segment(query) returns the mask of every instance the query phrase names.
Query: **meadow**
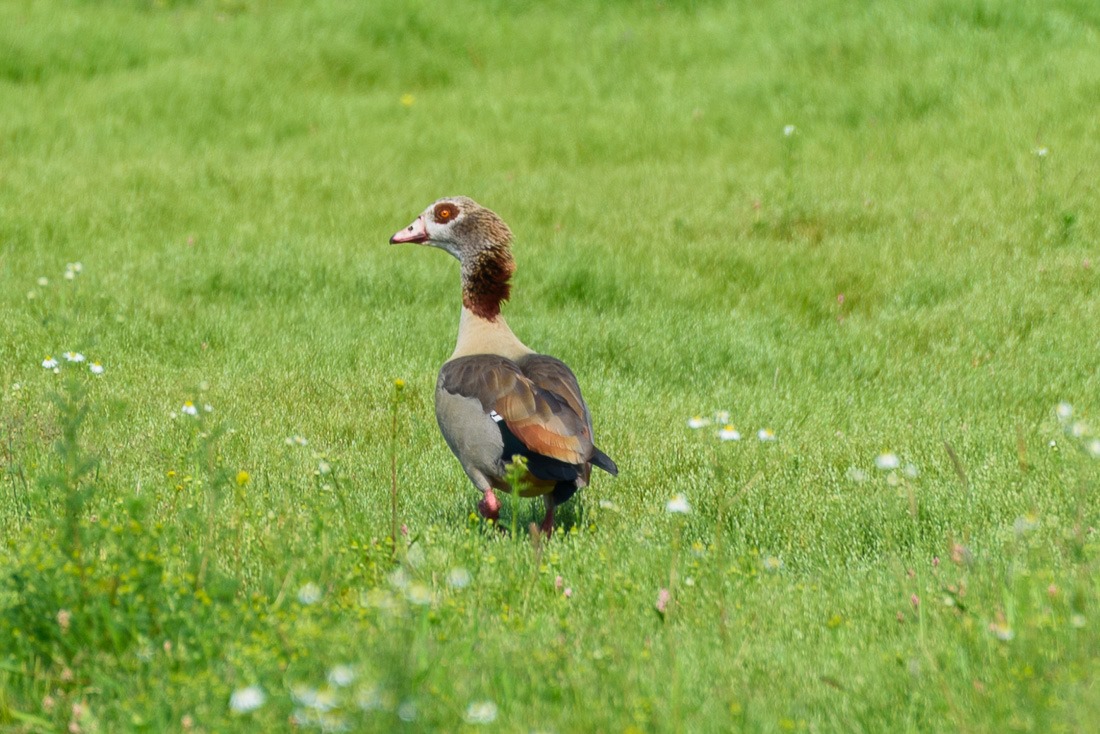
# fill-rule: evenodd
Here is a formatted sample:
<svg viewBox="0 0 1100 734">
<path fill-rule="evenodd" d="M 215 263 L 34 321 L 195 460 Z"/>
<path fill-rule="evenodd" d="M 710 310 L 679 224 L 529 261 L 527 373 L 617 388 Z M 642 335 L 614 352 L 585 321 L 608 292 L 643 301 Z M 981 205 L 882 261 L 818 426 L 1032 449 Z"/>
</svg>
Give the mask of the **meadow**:
<svg viewBox="0 0 1100 734">
<path fill-rule="evenodd" d="M 332 2 L 13 0 L 0 9 L 0 732 L 468 731 L 537 732 L 1078 732 L 1100 722 L 1100 115 L 1100 6 L 1091 0 L 939 0 L 790 3 Z M 551 540 L 525 533 L 542 504 L 506 502 L 501 532 L 476 516 L 477 495 L 439 435 L 431 405 L 437 370 L 453 349 L 459 306 L 458 265 L 440 251 L 386 243 L 433 199 L 464 193 L 498 212 L 515 231 L 517 270 L 507 321 L 526 343 L 571 364 L 593 413 L 597 442 L 620 466 L 569 502 Z"/>
</svg>

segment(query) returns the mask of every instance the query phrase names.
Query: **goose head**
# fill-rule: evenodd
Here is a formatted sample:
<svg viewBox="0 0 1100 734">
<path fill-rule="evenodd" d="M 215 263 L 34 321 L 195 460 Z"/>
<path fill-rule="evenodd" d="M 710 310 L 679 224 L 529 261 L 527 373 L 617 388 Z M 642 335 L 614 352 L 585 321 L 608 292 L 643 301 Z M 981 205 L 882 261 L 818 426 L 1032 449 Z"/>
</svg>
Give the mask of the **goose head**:
<svg viewBox="0 0 1100 734">
<path fill-rule="evenodd" d="M 445 250 L 464 263 L 477 261 L 484 253 L 506 251 L 510 248 L 513 237 L 509 228 L 495 212 L 464 196 L 441 198 L 432 203 L 408 226 L 394 234 L 389 240 L 391 244 L 409 243 L 424 244 Z"/>
<path fill-rule="evenodd" d="M 389 240 L 391 244 L 412 243 L 429 245 L 450 252 L 461 264 L 463 291 L 463 305 L 473 313 L 485 319 L 495 319 L 500 312 L 501 303 L 507 300 L 510 294 L 510 279 L 516 267 L 511 253 L 512 232 L 496 213 L 467 197 L 457 196 L 439 199 L 426 208 L 410 225 L 394 234 Z"/>
</svg>

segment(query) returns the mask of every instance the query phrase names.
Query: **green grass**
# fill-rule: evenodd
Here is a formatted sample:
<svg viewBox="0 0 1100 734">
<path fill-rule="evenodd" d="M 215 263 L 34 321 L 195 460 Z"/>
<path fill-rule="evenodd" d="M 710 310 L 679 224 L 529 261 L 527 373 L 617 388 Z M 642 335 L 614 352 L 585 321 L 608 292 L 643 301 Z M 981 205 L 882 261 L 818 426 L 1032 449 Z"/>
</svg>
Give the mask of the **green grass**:
<svg viewBox="0 0 1100 734">
<path fill-rule="evenodd" d="M 1099 461 L 1087 448 L 1100 429 L 1100 117 L 1100 11 L 1091 0 L 758 3 L 490 3 L 16 2 L 0 4 L 0 528 L 0 731 L 14 731 L 258 731 L 347 727 L 354 731 L 1088 731 L 1100 717 Z M 432 199 L 466 193 L 499 212 L 516 232 L 517 276 L 507 319 L 525 343 L 566 360 L 581 378 L 600 444 L 622 469 L 578 495 L 550 543 L 509 538 L 472 517 L 477 496 L 438 433 L 430 404 L 437 369 L 454 345 L 459 293 L 457 265 L 443 253 L 385 243 Z M 728 409 L 745 440 L 723 443 L 686 419 Z M 102 377 L 65 363 L 57 376 L 39 363 L 70 349 L 104 363 Z M 390 449 L 396 439 L 401 538 L 390 541 Z M 256 684 L 267 695 L 261 708 L 234 714 L 230 694 Z M 469 723 L 477 701 L 498 707 L 492 725 Z M 336 665 L 349 665 L 355 679 L 344 687 L 325 680 Z M 693 513 L 671 516 L 664 506 L 681 492 Z M 898 454 L 898 471 L 876 470 L 876 455 Z M 405 380 L 393 438 L 394 379 Z M 663 617 L 654 605 L 673 580 L 673 599 Z M 521 521 L 538 519 L 540 504 L 524 502 Z M 1074 404 L 1072 420 L 1055 417 L 1060 400 Z M 469 585 L 447 583 L 462 568 Z"/>
</svg>

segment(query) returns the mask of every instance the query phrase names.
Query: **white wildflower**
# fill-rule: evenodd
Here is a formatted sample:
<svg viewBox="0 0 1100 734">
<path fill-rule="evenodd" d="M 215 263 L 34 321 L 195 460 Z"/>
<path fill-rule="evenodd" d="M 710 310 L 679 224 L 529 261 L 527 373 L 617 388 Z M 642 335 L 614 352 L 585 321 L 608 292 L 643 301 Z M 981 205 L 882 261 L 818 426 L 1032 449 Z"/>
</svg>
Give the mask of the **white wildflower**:
<svg viewBox="0 0 1100 734">
<path fill-rule="evenodd" d="M 186 401 L 183 405 L 180 410 L 181 413 L 195 417 L 198 415 L 198 410 L 192 401 Z"/>
<path fill-rule="evenodd" d="M 447 582 L 449 586 L 455 589 L 462 589 L 468 587 L 471 582 L 471 574 L 464 568 L 459 567 L 449 570 L 447 577 Z"/>
<path fill-rule="evenodd" d="M 1094 439 L 1088 443 L 1087 448 L 1088 452 L 1095 458 L 1100 459 L 1100 439 Z"/>
<path fill-rule="evenodd" d="M 47 356 L 42 363 L 42 367 L 46 369 L 54 369 L 58 368 L 59 364 L 57 360 L 50 356 Z"/>
<path fill-rule="evenodd" d="M 907 478 L 915 478 L 919 475 L 919 471 L 916 465 L 912 463 L 907 463 L 903 470 L 903 472 Z"/>
<path fill-rule="evenodd" d="M 91 373 L 96 375 L 100 375 L 104 373 L 104 367 L 98 362 L 93 362 L 89 365 L 89 369 Z"/>
<path fill-rule="evenodd" d="M 44 276 L 37 278 L 37 285 L 41 287 L 46 287 L 49 283 L 49 279 Z"/>
<path fill-rule="evenodd" d="M 399 589 L 405 589 L 408 585 L 410 580 L 407 573 L 403 567 L 400 567 L 389 574 L 388 580 L 393 587 Z"/>
<path fill-rule="evenodd" d="M 1034 154 L 1039 157 L 1042 158 L 1046 157 L 1049 153 L 1049 149 L 1045 146 L 1041 146 L 1034 149 Z"/>
<path fill-rule="evenodd" d="M 879 455 L 875 458 L 875 464 L 878 469 L 885 471 L 893 470 L 898 468 L 900 464 L 899 458 L 893 452 L 886 452 Z"/>
<path fill-rule="evenodd" d="M 757 436 L 758 439 L 763 442 L 775 441 L 776 437 L 775 433 L 769 428 L 763 428 L 758 431 Z"/>
<path fill-rule="evenodd" d="M 864 483 L 868 478 L 867 473 L 858 467 L 852 466 L 847 470 L 846 475 L 849 480 L 858 483 Z"/>
<path fill-rule="evenodd" d="M 1062 421 L 1067 421 L 1073 416 L 1073 405 L 1064 401 L 1057 404 L 1055 411 L 1058 418 Z"/>
<path fill-rule="evenodd" d="M 85 357 L 83 354 L 76 352 L 70 351 L 63 354 L 64 359 L 69 362 L 80 363 L 85 361 Z"/>
<path fill-rule="evenodd" d="M 364 711 L 372 711 L 379 708 L 383 705 L 382 697 L 378 688 L 374 687 L 366 688 L 360 690 L 356 698 L 356 702 L 360 709 Z"/>
<path fill-rule="evenodd" d="M 728 424 L 730 421 L 730 415 L 729 411 L 723 411 L 725 410 L 716 412 L 715 417 L 715 422 L 719 424 Z"/>
<path fill-rule="evenodd" d="M 405 722 L 411 722 L 415 720 L 417 716 L 417 708 L 415 702 L 410 700 L 406 700 L 399 705 L 397 709 L 397 714 L 400 719 Z"/>
<path fill-rule="evenodd" d="M 498 711 L 496 704 L 488 700 L 480 701 L 471 702 L 468 707 L 465 714 L 465 720 L 468 724 L 475 725 L 480 725 L 489 724 L 495 721 L 497 717 Z"/>
<path fill-rule="evenodd" d="M 1023 535 L 1035 529 L 1039 526 L 1039 517 L 1032 513 L 1028 513 L 1024 515 L 1017 517 L 1013 525 L 1016 535 Z"/>
<path fill-rule="evenodd" d="M 310 605 L 318 602 L 321 598 L 322 593 L 320 588 L 315 582 L 308 582 L 298 589 L 297 599 L 304 605 Z"/>
<path fill-rule="evenodd" d="M 796 132 L 796 128 L 793 124 L 789 124 L 784 126 L 783 131 L 783 135 L 786 137 L 790 137 Z"/>
<path fill-rule="evenodd" d="M 694 429 L 700 429 L 710 424 L 710 420 L 699 415 L 695 415 L 688 420 L 687 423 L 688 427 Z"/>
<path fill-rule="evenodd" d="M 409 602 L 415 605 L 421 606 L 425 606 L 430 604 L 432 600 L 432 594 L 430 588 L 423 584 L 418 582 L 413 582 L 406 588 L 406 597 Z"/>
<path fill-rule="evenodd" d="M 726 424 L 717 434 L 719 439 L 723 441 L 737 441 L 741 440 L 741 433 L 732 425 Z"/>
<path fill-rule="evenodd" d="M 338 702 L 334 691 L 328 689 L 320 690 L 305 687 L 301 687 L 292 691 L 292 697 L 301 705 L 319 712 L 327 712 L 335 708 Z"/>
<path fill-rule="evenodd" d="M 339 687 L 345 687 L 351 684 L 355 679 L 355 672 L 349 665 L 336 665 L 328 672 L 327 679 L 330 684 Z"/>
<path fill-rule="evenodd" d="M 262 689 L 257 685 L 253 685 L 248 687 L 234 691 L 230 699 L 230 707 L 234 712 L 243 714 L 251 712 L 259 708 L 264 704 L 266 697 Z"/>
<path fill-rule="evenodd" d="M 687 514 L 691 512 L 690 506 L 685 496 L 681 494 L 677 494 L 670 500 L 668 502 L 666 506 L 666 511 L 675 514 Z"/>
</svg>

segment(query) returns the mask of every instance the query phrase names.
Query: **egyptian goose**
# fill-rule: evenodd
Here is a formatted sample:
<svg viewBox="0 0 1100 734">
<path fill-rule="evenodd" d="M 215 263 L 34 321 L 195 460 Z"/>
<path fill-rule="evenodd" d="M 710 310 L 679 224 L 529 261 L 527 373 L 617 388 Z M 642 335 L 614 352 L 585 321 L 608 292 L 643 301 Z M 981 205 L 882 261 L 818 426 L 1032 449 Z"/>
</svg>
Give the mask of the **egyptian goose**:
<svg viewBox="0 0 1100 734">
<path fill-rule="evenodd" d="M 555 507 L 567 501 L 580 488 L 588 484 L 592 464 L 614 475 L 619 471 L 613 461 L 593 444 L 591 418 L 574 374 L 562 361 L 532 351 L 513 334 L 501 314 L 501 304 L 510 297 L 510 280 L 515 268 L 510 248 L 514 235 L 497 214 L 464 196 L 438 199 L 408 226 L 390 237 L 390 243 L 424 243 L 447 251 L 461 262 L 462 306 L 455 351 L 440 369 L 435 395 L 436 418 L 444 438 L 474 485 L 484 494 L 477 506 L 482 516 L 496 521 L 501 506 L 493 490 L 512 491 L 505 480 L 506 466 L 517 453 L 527 458 L 527 477 L 521 496 L 543 496 L 547 512 L 540 528 L 548 535 L 552 533 Z"/>
</svg>

